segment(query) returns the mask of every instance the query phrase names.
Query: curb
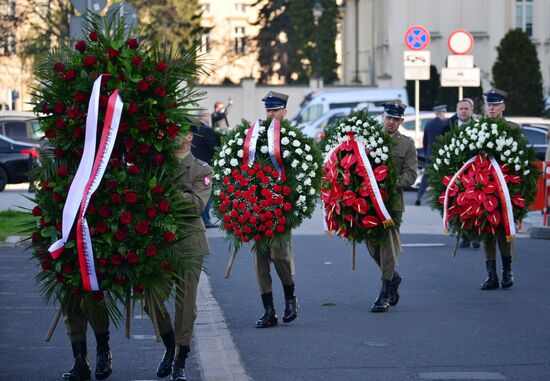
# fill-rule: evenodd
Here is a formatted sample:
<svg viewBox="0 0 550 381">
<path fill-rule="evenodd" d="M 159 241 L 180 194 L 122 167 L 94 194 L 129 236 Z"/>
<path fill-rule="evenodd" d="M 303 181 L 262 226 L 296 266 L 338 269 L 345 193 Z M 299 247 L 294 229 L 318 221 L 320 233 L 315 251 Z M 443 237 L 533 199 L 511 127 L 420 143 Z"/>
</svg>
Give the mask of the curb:
<svg viewBox="0 0 550 381">
<path fill-rule="evenodd" d="M 548 226 L 532 226 L 529 231 L 530 237 L 530 238 L 537 239 L 545 239 L 550 240 L 550 227 Z"/>
<path fill-rule="evenodd" d="M 23 245 L 23 241 L 29 237 L 23 236 L 19 236 L 15 235 L 17 236 L 8 236 L 4 242 L 2 244 L 3 246 L 7 246 L 12 247 Z"/>
</svg>

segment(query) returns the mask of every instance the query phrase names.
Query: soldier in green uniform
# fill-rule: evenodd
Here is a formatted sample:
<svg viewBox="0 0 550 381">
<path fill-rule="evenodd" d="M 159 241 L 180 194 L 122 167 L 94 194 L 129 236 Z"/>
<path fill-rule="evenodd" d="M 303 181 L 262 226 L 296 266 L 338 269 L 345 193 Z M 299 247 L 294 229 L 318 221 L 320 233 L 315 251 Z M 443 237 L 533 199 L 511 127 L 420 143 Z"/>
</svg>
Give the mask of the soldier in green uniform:
<svg viewBox="0 0 550 381">
<path fill-rule="evenodd" d="M 297 299 L 294 294 L 295 288 L 291 268 L 291 258 L 289 249 L 290 243 L 290 234 L 289 232 L 287 244 L 277 248 L 271 247 L 268 252 L 256 252 L 255 257 L 255 266 L 258 283 L 264 308 L 264 314 L 256 323 L 256 328 L 265 328 L 275 326 L 278 321 L 273 302 L 272 285 L 272 279 L 270 273 L 270 264 L 273 263 L 283 286 L 285 299 L 285 308 L 283 318 L 283 322 L 288 323 L 297 318 Z M 285 117 L 287 113 L 286 107 L 288 98 L 288 95 L 271 91 L 262 99 L 263 100 L 267 118 L 274 118 L 282 121 Z"/>
<path fill-rule="evenodd" d="M 398 129 L 403 121 L 403 113 L 407 106 L 398 100 L 384 104 L 383 122 L 385 131 L 390 134 L 392 140 L 396 143 L 391 152 L 398 176 L 397 181 L 397 191 L 398 195 L 394 217 L 397 221 L 401 221 L 403 210 L 404 212 L 403 190 L 414 183 L 417 176 L 417 159 L 414 141 L 410 138 L 401 134 Z M 382 284 L 380 292 L 371 309 L 372 312 L 387 312 L 390 305 L 396 305 L 399 300 L 398 288 L 402 279 L 395 269 L 397 256 L 401 250 L 398 230 L 393 228 L 389 230 L 389 236 L 386 242 L 376 245 L 367 241 L 367 247 L 371 256 L 380 268 Z"/>
<path fill-rule="evenodd" d="M 486 263 L 486 268 L 488 273 L 488 277 L 481 285 L 481 290 L 491 290 L 499 288 L 499 281 L 496 270 L 496 245 L 498 245 L 501 255 L 503 265 L 502 276 L 502 282 L 501 284 L 503 288 L 509 288 L 513 286 L 514 280 L 511 266 L 512 260 L 513 246 L 513 242 L 507 242 L 505 236 L 501 235 L 497 237 L 494 237 L 483 240 L 483 247 Z M 488 117 L 498 119 L 504 119 L 503 115 L 506 105 L 507 93 L 498 89 L 490 89 L 484 96 L 486 107 L 486 113 Z M 513 128 L 519 128 L 518 125 L 512 122 L 506 121 L 509 126 Z"/>
<path fill-rule="evenodd" d="M 175 317 L 173 326 L 169 314 L 164 304 L 154 306 L 154 314 L 159 332 L 166 349 L 157 369 L 157 377 L 164 377 L 172 373 L 171 381 L 186 381 L 185 364 L 189 352 L 194 323 L 197 315 L 196 306 L 196 299 L 199 280 L 202 268 L 203 257 L 211 253 L 206 236 L 206 230 L 201 215 L 211 195 L 212 183 L 212 168 L 206 163 L 195 158 L 191 152 L 192 132 L 182 138 L 177 140 L 181 145 L 176 154 L 180 161 L 180 166 L 175 179 L 181 190 L 181 199 L 190 206 L 188 211 L 192 216 L 187 218 L 190 234 L 178 243 L 181 252 L 192 256 L 194 260 L 192 264 L 182 276 L 183 281 L 178 281 L 176 292 Z M 146 312 L 151 316 L 150 306 L 145 305 Z"/>
<path fill-rule="evenodd" d="M 74 381 L 85 381 L 90 380 L 91 375 L 90 366 L 87 357 L 87 350 L 86 335 L 88 321 L 93 329 L 97 341 L 95 378 L 99 380 L 107 378 L 112 372 L 112 357 L 109 345 L 109 321 L 107 309 L 102 307 L 93 307 L 86 303 L 82 303 L 82 298 L 76 298 L 75 302 L 63 306 L 64 320 L 68 335 L 70 339 L 75 362 L 71 370 L 62 375 L 63 380 Z"/>
</svg>

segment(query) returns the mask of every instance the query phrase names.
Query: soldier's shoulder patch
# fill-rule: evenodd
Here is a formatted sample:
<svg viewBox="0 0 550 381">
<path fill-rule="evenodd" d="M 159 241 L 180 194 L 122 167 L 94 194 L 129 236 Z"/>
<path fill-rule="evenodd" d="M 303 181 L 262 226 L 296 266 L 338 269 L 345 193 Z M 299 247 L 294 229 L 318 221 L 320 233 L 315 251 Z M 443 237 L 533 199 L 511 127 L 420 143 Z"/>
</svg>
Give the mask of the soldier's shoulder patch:
<svg viewBox="0 0 550 381">
<path fill-rule="evenodd" d="M 195 162 L 203 167 L 207 166 L 209 165 L 205 162 L 199 159 L 195 158 Z"/>
<path fill-rule="evenodd" d="M 210 186 L 211 184 L 211 177 L 209 176 L 205 176 L 203 179 L 203 185 L 206 186 Z"/>
</svg>

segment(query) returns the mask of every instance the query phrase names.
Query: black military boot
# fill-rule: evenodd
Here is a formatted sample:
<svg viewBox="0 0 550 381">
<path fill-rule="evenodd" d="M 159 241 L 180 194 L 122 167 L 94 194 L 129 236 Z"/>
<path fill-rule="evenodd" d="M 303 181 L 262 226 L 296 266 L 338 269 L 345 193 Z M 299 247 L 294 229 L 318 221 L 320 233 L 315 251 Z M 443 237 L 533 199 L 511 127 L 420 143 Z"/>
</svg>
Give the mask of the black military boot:
<svg viewBox="0 0 550 381">
<path fill-rule="evenodd" d="M 391 281 L 383 279 L 382 282 L 380 293 L 378 297 L 371 308 L 371 312 L 387 312 L 389 308 L 388 298 L 391 287 Z"/>
<path fill-rule="evenodd" d="M 494 260 L 489 260 L 491 261 L 486 261 L 486 266 L 488 274 L 488 278 L 486 279 L 484 283 L 481 284 L 481 290 L 491 290 L 498 289 L 499 287 L 499 282 L 498 277 L 496 271 L 496 261 Z"/>
<path fill-rule="evenodd" d="M 62 375 L 63 380 L 74 381 L 87 381 L 91 379 L 91 372 L 89 363 L 87 357 L 87 351 L 86 342 L 84 341 L 82 342 L 77 342 L 71 343 L 73 354 L 75 361 L 73 366 L 70 371 Z"/>
<path fill-rule="evenodd" d="M 189 351 L 189 347 L 187 346 L 180 345 L 178 352 L 177 357 L 174 361 L 172 367 L 172 374 L 171 381 L 187 381 L 185 370 L 185 364 Z"/>
<path fill-rule="evenodd" d="M 511 266 L 512 261 L 512 257 L 508 257 L 502 256 L 503 267 L 502 274 L 502 288 L 509 288 L 513 286 L 514 282 L 513 274 Z"/>
<path fill-rule="evenodd" d="M 267 293 L 261 295 L 265 311 L 263 315 L 260 319 L 256 321 L 256 328 L 266 328 L 271 327 L 277 325 L 278 320 L 273 304 L 273 298 L 272 293 Z"/>
<path fill-rule="evenodd" d="M 162 378 L 167 376 L 172 373 L 172 364 L 174 360 L 176 346 L 175 341 L 174 331 L 170 331 L 169 333 L 161 335 L 161 338 L 165 347 L 165 351 L 163 356 L 161 360 L 158 365 L 156 373 L 158 377 Z"/>
<path fill-rule="evenodd" d="M 288 323 L 296 319 L 297 316 L 298 302 L 294 292 L 295 287 L 293 283 L 292 285 L 283 285 L 285 297 L 285 308 L 283 318 L 283 322 Z"/>
<path fill-rule="evenodd" d="M 391 281 L 391 286 L 388 297 L 388 302 L 390 306 L 396 306 L 399 301 L 400 295 L 398 291 L 399 286 L 402 280 L 400 276 L 397 271 L 394 271 L 393 277 Z"/>
<path fill-rule="evenodd" d="M 96 355 L 96 364 L 95 377 L 97 380 L 101 380 L 105 379 L 111 375 L 112 371 L 112 355 L 108 344 L 109 340 L 109 332 L 105 333 L 96 333 L 97 350 Z"/>
</svg>

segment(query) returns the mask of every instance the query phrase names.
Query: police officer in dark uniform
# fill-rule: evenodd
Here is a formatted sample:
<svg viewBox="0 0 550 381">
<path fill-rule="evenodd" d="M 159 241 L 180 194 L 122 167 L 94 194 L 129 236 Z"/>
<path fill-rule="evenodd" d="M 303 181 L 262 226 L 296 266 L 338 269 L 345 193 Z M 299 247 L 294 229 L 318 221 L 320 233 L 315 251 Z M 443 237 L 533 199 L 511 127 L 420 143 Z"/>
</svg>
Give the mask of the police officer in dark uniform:
<svg viewBox="0 0 550 381">
<path fill-rule="evenodd" d="M 403 190 L 415 182 L 417 175 L 417 159 L 414 141 L 410 138 L 401 134 L 398 129 L 403 121 L 403 114 L 407 106 L 398 100 L 384 104 L 383 122 L 385 130 L 396 144 L 391 149 L 392 156 L 398 176 L 397 181 L 397 201 L 394 216 L 395 220 L 400 221 L 404 210 Z M 371 312 L 387 312 L 390 305 L 395 306 L 399 300 L 398 289 L 402 279 L 395 269 L 398 254 L 402 251 L 399 236 L 399 231 L 395 228 L 390 228 L 388 238 L 385 242 L 375 245 L 367 240 L 367 247 L 370 254 L 380 268 L 382 285 L 379 295 L 371 308 Z"/>
<path fill-rule="evenodd" d="M 442 134 L 446 120 L 445 114 L 447 110 L 447 105 L 438 105 L 433 108 L 436 118 L 428 122 L 424 130 L 423 139 L 423 147 L 425 162 L 426 166 L 431 160 L 431 149 L 437 138 Z M 414 205 L 421 205 L 421 200 L 427 188 L 427 175 L 424 175 L 420 183 L 417 194 L 417 199 Z"/>
<path fill-rule="evenodd" d="M 187 210 L 192 216 L 185 218 L 189 225 L 188 235 L 178 243 L 177 250 L 186 255 L 192 256 L 193 261 L 191 266 L 186 269 L 186 273 L 181 275 L 182 281 L 177 282 L 175 311 L 176 315 L 173 326 L 169 314 L 164 304 L 154 306 L 154 317 L 164 345 L 166 349 L 162 359 L 157 368 L 157 377 L 164 377 L 172 373 L 171 381 L 186 381 L 185 364 L 189 352 L 194 323 L 196 318 L 196 299 L 199 280 L 202 268 L 203 257 L 211 253 L 206 236 L 206 231 L 201 215 L 211 194 L 212 184 L 212 168 L 206 163 L 195 158 L 191 152 L 191 142 L 194 134 L 190 133 L 184 138 L 178 137 L 181 148 L 175 153 L 180 160 L 180 167 L 176 174 L 176 179 L 181 191 L 181 200 L 191 207 Z M 146 305 L 145 310 L 151 316 L 150 306 Z"/>
<path fill-rule="evenodd" d="M 501 285 L 503 289 L 513 287 L 514 281 L 511 265 L 513 258 L 514 247 L 513 242 L 507 242 L 506 237 L 502 236 L 488 238 L 483 240 L 483 247 L 486 263 L 486 267 L 488 274 L 488 278 L 481 285 L 481 290 L 493 290 L 499 288 L 499 281 L 496 270 L 496 248 L 497 244 L 500 251 L 503 265 Z M 487 116 L 491 118 L 505 120 L 503 114 L 506 107 L 507 93 L 501 90 L 493 88 L 484 94 Z M 512 122 L 506 121 L 511 128 L 519 128 L 518 125 Z"/>
<path fill-rule="evenodd" d="M 86 334 L 88 322 L 89 322 L 94 332 L 97 344 L 96 355 L 96 362 L 95 379 L 100 380 L 107 378 L 112 372 L 112 356 L 109 345 L 109 319 L 107 309 L 102 306 L 92 306 L 88 303 L 83 302 L 82 298 L 78 297 L 74 302 L 63 306 L 64 321 L 71 344 L 72 349 L 75 362 L 71 370 L 62 375 L 63 380 L 72 381 L 85 381 L 90 380 L 91 374 L 90 366 L 87 357 L 87 351 Z"/>
<path fill-rule="evenodd" d="M 276 325 L 278 321 L 273 302 L 272 287 L 272 279 L 270 273 L 270 264 L 273 263 L 283 286 L 285 299 L 285 308 L 283 318 L 283 322 L 288 323 L 296 319 L 298 306 L 296 297 L 294 293 L 295 289 L 291 268 L 290 241 L 290 234 L 289 232 L 287 243 L 280 247 L 276 248 L 272 247 L 266 252 L 256 252 L 255 257 L 255 266 L 258 283 L 264 308 L 264 314 L 256 323 L 256 328 L 268 328 Z M 286 107 L 288 99 L 288 95 L 272 91 L 270 91 L 263 99 L 267 117 L 277 119 L 281 121 L 284 119 L 287 113 Z"/>
</svg>

